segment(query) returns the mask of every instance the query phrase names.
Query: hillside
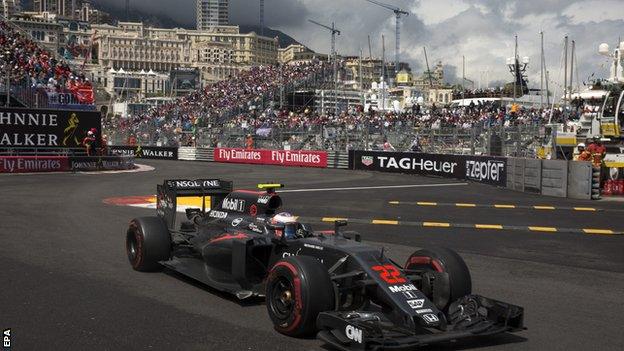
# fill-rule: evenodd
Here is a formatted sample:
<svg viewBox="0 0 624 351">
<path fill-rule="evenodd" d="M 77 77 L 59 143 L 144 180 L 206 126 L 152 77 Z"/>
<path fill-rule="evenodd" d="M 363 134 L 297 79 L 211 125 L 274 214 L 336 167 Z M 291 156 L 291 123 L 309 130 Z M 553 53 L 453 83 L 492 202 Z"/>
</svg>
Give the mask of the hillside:
<svg viewBox="0 0 624 351">
<path fill-rule="evenodd" d="M 142 22 L 150 26 L 164 28 L 178 28 L 195 29 L 188 24 L 181 23 L 163 14 L 151 14 L 145 13 L 135 8 L 131 8 L 129 21 Z M 97 2 L 93 6 L 108 13 L 110 13 L 112 22 L 121 21 L 126 21 L 125 9 Z M 278 30 L 274 30 L 270 28 L 265 28 L 265 36 L 270 37 L 278 37 L 280 45 L 280 47 L 286 47 L 292 44 L 299 44 L 296 40 L 290 36 Z M 240 29 L 241 33 L 246 33 L 255 32 L 260 34 L 261 30 L 259 25 L 240 25 Z"/>
</svg>

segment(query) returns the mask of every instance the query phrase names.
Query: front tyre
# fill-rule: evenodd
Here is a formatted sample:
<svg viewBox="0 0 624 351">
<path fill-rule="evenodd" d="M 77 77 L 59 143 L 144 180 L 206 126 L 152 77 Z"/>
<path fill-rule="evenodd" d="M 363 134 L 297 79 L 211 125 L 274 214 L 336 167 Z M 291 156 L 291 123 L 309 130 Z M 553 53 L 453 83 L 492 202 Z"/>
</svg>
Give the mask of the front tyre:
<svg viewBox="0 0 624 351">
<path fill-rule="evenodd" d="M 162 268 L 158 261 L 168 260 L 171 255 L 171 239 L 165 223 L 158 217 L 142 217 L 134 219 L 130 222 L 126 237 L 126 251 L 131 265 L 135 270 L 145 272 L 156 271 Z"/>
<path fill-rule="evenodd" d="M 436 247 L 434 248 L 422 249 L 415 252 L 410 256 L 404 266 L 406 270 L 415 270 L 442 273 L 448 274 L 449 286 L 443 291 L 437 291 L 437 299 L 433 296 L 427 296 L 431 301 L 445 301 L 442 303 L 435 303 L 440 310 L 445 310 L 449 307 L 451 303 L 467 295 L 471 294 L 472 287 L 471 280 L 471 276 L 468 268 L 464 261 L 459 254 L 452 250 L 447 248 Z M 439 295 L 444 293 L 444 297 Z"/>
<path fill-rule="evenodd" d="M 271 269 L 267 278 L 266 293 L 266 302 L 268 313 L 277 331 L 288 336 L 299 337 L 314 335 L 317 331 L 316 320 L 319 313 L 333 310 L 335 302 L 333 284 L 327 271 L 321 262 L 314 258 L 306 256 L 297 256 L 283 259 L 277 262 Z"/>
</svg>

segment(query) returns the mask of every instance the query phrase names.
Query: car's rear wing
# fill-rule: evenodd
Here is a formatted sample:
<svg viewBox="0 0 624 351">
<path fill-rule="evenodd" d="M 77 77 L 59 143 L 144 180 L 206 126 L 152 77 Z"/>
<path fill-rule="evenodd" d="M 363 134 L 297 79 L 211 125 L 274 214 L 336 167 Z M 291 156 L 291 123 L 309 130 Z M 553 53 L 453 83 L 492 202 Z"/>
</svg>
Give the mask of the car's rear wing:
<svg viewBox="0 0 624 351">
<path fill-rule="evenodd" d="M 157 185 L 157 213 L 166 223 L 169 230 L 176 230 L 176 223 L 177 201 L 178 197 L 193 197 L 202 196 L 202 211 L 205 212 L 205 205 L 206 197 L 210 197 L 210 208 L 214 208 L 218 204 L 233 190 L 233 182 L 216 179 L 200 179 L 194 180 L 177 179 L 173 180 L 165 180 L 163 185 Z"/>
</svg>

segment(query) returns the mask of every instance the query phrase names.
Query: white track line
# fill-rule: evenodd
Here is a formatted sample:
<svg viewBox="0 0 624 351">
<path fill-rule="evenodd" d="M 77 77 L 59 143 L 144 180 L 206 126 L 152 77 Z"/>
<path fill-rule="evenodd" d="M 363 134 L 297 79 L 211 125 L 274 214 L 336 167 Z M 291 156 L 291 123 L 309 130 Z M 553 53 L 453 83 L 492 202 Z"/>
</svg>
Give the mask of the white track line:
<svg viewBox="0 0 624 351">
<path fill-rule="evenodd" d="M 468 183 L 442 183 L 440 184 L 424 184 L 402 185 L 375 186 L 361 187 L 328 188 L 304 189 L 294 189 L 278 190 L 277 193 L 284 193 L 309 192 L 336 191 L 366 190 L 381 189 L 411 188 L 432 187 L 440 187 L 461 186 L 468 185 Z"/>
<path fill-rule="evenodd" d="M 123 170 L 118 170 L 96 171 L 80 171 L 75 173 L 77 173 L 89 175 L 112 174 L 131 173 L 143 172 L 152 171 L 156 169 L 150 165 L 135 164 L 136 168 L 135 169 Z"/>
</svg>

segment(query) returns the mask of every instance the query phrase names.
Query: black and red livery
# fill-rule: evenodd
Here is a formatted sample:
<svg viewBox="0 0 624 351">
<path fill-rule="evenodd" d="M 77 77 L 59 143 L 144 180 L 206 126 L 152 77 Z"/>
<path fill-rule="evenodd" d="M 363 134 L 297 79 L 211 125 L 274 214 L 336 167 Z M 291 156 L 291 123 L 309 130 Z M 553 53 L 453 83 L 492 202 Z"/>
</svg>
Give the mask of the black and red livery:
<svg viewBox="0 0 624 351">
<path fill-rule="evenodd" d="M 296 236 L 283 236 L 284 228 L 270 220 L 282 206 L 282 200 L 275 191 L 279 184 L 263 185 L 261 191 L 233 190 L 232 182 L 215 179 L 197 180 L 167 180 L 158 187 L 157 216 L 137 218 L 131 221 L 126 238 L 127 253 L 133 268 L 140 271 L 153 271 L 164 266 L 241 299 L 257 296 L 266 296 L 267 311 L 277 331 L 294 337 L 314 335 L 337 349 L 350 350 L 411 349 L 430 344 L 523 330 L 523 311 L 521 307 L 473 294 L 469 270 L 460 256 L 450 249 L 432 248 L 415 251 L 402 266 L 386 256 L 383 249 L 361 243 L 360 234 L 339 230 L 346 222 L 337 220 L 333 231 L 313 232 L 308 225 L 297 223 Z M 186 209 L 186 219 L 178 221 L 176 200 L 185 196 L 210 196 L 210 209 Z"/>
</svg>

